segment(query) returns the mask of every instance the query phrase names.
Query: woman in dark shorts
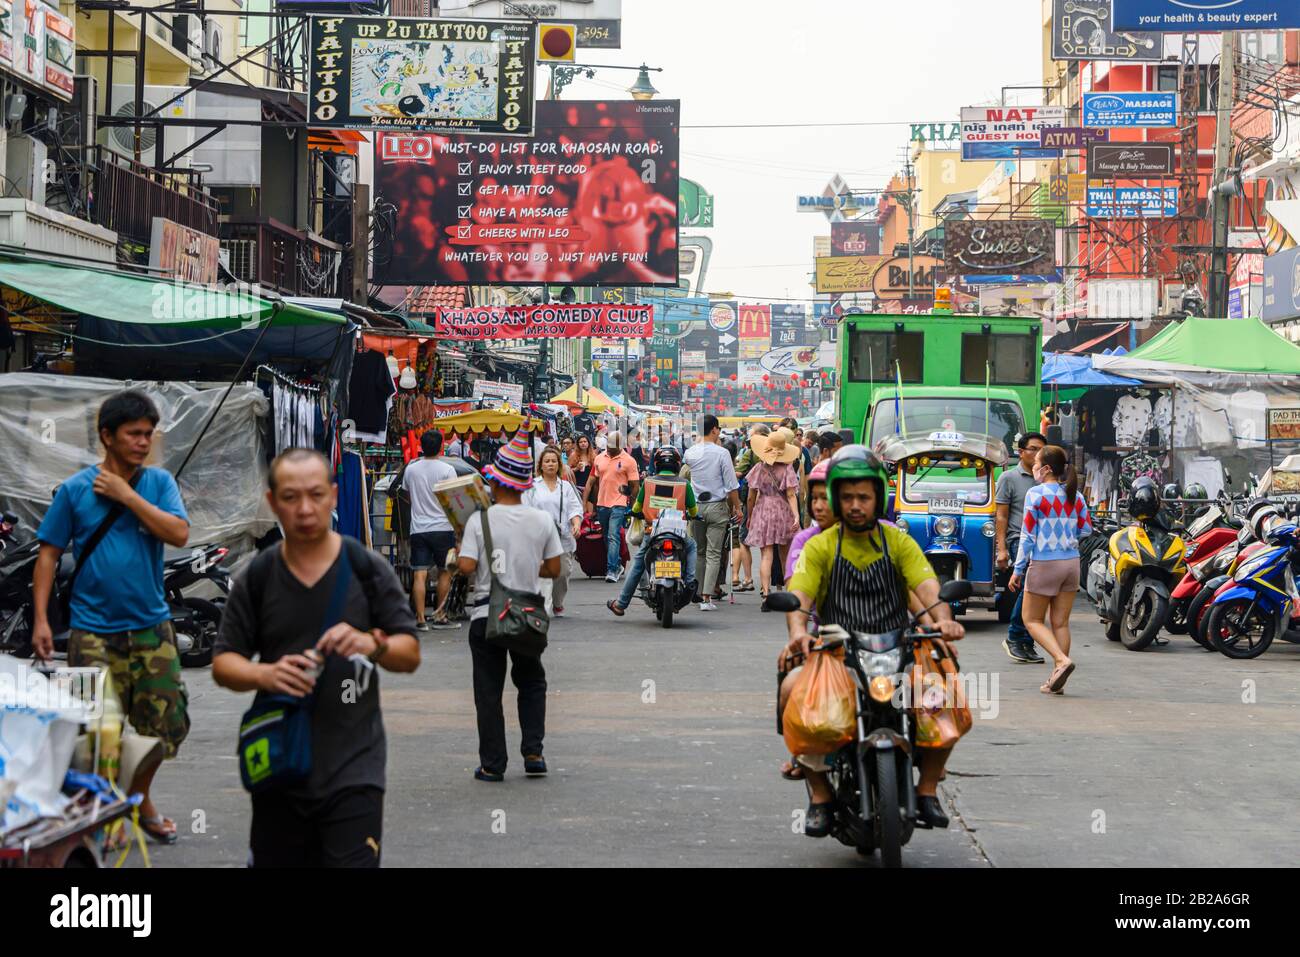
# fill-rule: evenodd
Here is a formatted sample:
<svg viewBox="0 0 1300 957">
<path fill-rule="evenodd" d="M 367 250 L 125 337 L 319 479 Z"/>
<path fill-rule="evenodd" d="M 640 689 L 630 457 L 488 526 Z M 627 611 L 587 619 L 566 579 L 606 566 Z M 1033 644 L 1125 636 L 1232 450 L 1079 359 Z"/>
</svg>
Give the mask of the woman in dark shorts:
<svg viewBox="0 0 1300 957">
<path fill-rule="evenodd" d="M 1034 477 L 1039 483 L 1027 491 L 1019 551 L 1008 587 L 1013 591 L 1025 588 L 1023 615 L 1026 628 L 1034 639 L 1053 659 L 1055 668 L 1039 691 L 1060 694 L 1076 666 L 1069 656 L 1071 641 L 1069 619 L 1080 580 L 1078 540 L 1091 532 L 1091 522 L 1086 502 L 1078 492 L 1078 477 L 1063 448 L 1048 445 L 1039 451 L 1035 460 Z"/>
</svg>

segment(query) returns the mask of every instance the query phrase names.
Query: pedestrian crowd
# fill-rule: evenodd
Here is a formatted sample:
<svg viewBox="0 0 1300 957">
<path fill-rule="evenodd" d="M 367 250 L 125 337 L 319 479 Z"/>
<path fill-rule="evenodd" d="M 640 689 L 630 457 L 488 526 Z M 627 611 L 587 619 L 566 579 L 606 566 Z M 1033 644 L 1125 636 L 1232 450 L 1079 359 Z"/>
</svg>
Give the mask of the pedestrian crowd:
<svg viewBox="0 0 1300 957">
<path fill-rule="evenodd" d="M 551 618 L 564 616 L 570 578 L 580 566 L 581 545 L 595 542 L 605 582 L 621 586 L 608 608 L 623 616 L 641 583 L 645 545 L 629 561 L 625 526 L 672 508 L 694 524 L 683 571 L 701 611 L 717 611 L 730 567 L 732 592 L 755 590 L 750 550 L 759 550 L 758 588 L 765 596 L 791 573 L 795 546 L 828 524 L 823 465 L 840 438 L 801 432 L 794 420 L 724 436 L 717 417 L 705 415 L 700 432 L 645 446 L 638 431 L 568 436 L 557 445 L 534 442 L 528 423 L 495 452 L 428 430 L 399 482 L 409 502 L 410 592 L 385 558 L 335 531 L 338 492 L 331 463 L 316 451 L 292 447 L 277 456 L 268 467 L 266 501 L 280 532 L 233 580 L 212 654 L 214 683 L 235 692 L 256 692 L 240 724 L 237 751 L 240 780 L 250 795 L 249 866 L 378 866 L 381 860 L 387 747 L 380 700 L 380 672 L 413 672 L 420 666 L 419 634 L 462 626 L 449 611 L 456 583 L 464 582 L 479 748 L 475 779 L 499 783 L 510 764 L 502 703 L 507 673 L 517 689 L 524 773 L 546 775 L 544 751 L 547 681 L 541 654 Z M 186 546 L 190 522 L 176 480 L 164 469 L 147 466 L 160 413 L 146 394 L 129 389 L 104 401 L 97 420 L 104 459 L 64 481 L 38 531 L 40 554 L 33 577 L 35 653 L 48 660 L 53 650 L 56 567 L 68 547 L 76 559 L 68 604 L 69 664 L 104 666 L 134 730 L 161 740 L 166 758 L 175 758 L 189 731 L 188 699 L 163 584 L 163 546 Z M 457 477 L 470 459 L 491 488 L 492 504 L 456 527 L 434 489 Z M 155 842 L 176 842 L 176 824 L 151 802 L 155 766 L 125 786 L 142 795 L 139 826 Z"/>
</svg>

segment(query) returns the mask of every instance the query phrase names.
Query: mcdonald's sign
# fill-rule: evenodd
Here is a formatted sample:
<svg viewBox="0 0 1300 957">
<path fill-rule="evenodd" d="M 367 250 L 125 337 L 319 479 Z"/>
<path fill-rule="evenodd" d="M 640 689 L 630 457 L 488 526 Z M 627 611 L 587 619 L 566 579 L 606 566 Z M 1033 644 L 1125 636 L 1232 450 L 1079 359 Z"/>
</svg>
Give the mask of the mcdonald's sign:
<svg viewBox="0 0 1300 957">
<path fill-rule="evenodd" d="M 738 335 L 740 339 L 770 339 L 771 333 L 771 310 L 769 305 L 741 304 L 739 310 L 739 322 Z"/>
</svg>

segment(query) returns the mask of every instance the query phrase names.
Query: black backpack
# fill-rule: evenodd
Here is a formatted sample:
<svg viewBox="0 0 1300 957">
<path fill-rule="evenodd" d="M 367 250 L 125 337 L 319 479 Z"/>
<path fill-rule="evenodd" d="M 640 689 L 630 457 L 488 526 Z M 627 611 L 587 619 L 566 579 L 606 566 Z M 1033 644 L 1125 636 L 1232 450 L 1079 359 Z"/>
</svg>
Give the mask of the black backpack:
<svg viewBox="0 0 1300 957">
<path fill-rule="evenodd" d="M 260 630 L 262 609 L 266 590 L 266 584 L 278 555 L 278 543 L 259 552 L 246 569 L 245 582 L 252 607 L 255 627 Z M 356 539 L 342 535 L 343 546 L 346 550 L 351 572 L 361 583 L 367 602 L 369 613 L 373 616 L 376 603 L 377 584 L 370 551 Z"/>
</svg>

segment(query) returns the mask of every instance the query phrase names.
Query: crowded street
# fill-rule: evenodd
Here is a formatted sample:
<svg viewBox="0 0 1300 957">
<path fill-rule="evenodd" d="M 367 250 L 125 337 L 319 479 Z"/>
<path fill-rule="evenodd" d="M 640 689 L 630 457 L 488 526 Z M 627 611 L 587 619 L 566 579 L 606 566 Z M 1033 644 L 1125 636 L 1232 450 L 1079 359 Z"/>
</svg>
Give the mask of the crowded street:
<svg viewBox="0 0 1300 957">
<path fill-rule="evenodd" d="M 1096 933 L 1277 931 L 1288 910 L 1268 868 L 1296 866 L 1300 842 L 1287 801 L 1300 780 L 1300 356 L 1300 4 L 1295 0 L 915 0 L 910 4 L 745 0 L 0 0 L 0 871 L 9 889 L 0 930 L 91 930 L 179 945 L 210 927 L 210 947 L 345 945 L 440 918 L 535 939 L 596 910 L 567 875 L 600 868 L 597 904 L 645 902 L 718 927 L 724 912 L 833 928 L 852 947 L 962 926 L 1051 945 Z M 865 897 L 786 875 L 816 868 L 873 871 Z M 651 898 L 622 879 L 649 868 L 675 873 Z"/>
<path fill-rule="evenodd" d="M 391 752 L 385 864 L 404 867 L 463 866 L 879 867 L 836 842 L 808 842 L 790 828 L 805 802 L 801 787 L 779 779 L 782 745 L 774 730 L 773 658 L 785 626 L 748 594 L 712 616 L 689 614 L 665 633 L 643 606 L 611 624 L 602 605 L 611 587 L 597 580 L 576 582 L 571 614 L 560 621 L 547 655 L 554 663 L 548 701 L 549 780 L 529 780 L 516 768 L 491 795 L 473 780 L 473 707 L 464 642 L 451 632 L 427 641 L 419 673 L 386 684 L 383 698 Z M 1080 667 L 1065 708 L 1037 693 L 1040 667 L 1007 660 L 993 616 L 973 612 L 960 651 L 963 670 L 995 684 L 997 712 L 976 710 L 974 729 L 960 744 L 940 791 L 955 815 L 952 828 L 919 833 L 904 852 L 907 867 L 1126 867 L 1157 860 L 1168 866 L 1213 868 L 1246 857 L 1262 866 L 1289 866 L 1300 851 L 1300 836 L 1265 823 L 1281 813 L 1300 770 L 1273 758 L 1288 749 L 1300 699 L 1296 648 L 1253 662 L 1231 663 L 1177 638 L 1157 653 L 1136 657 L 1104 639 L 1093 617 L 1079 614 Z M 161 799 L 186 823 L 200 810 L 204 832 L 185 829 L 177 846 L 154 850 L 157 866 L 243 867 L 247 853 L 244 800 L 227 743 L 242 709 L 201 676 L 190 684 L 196 729 L 193 749 Z M 1257 703 L 1241 702 L 1246 681 L 1257 683 Z M 506 695 L 507 723 L 516 735 L 512 699 Z"/>
</svg>

